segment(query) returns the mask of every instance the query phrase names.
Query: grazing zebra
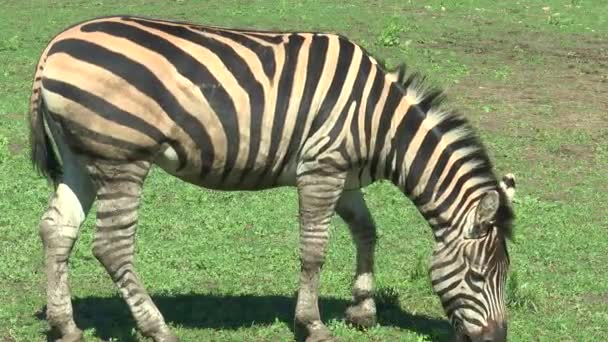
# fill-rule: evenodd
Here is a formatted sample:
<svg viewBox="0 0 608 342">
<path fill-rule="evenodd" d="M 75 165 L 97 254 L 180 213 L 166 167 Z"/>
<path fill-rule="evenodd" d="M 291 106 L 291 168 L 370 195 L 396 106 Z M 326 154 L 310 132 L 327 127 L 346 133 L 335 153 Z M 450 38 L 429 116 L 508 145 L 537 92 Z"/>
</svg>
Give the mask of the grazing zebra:
<svg viewBox="0 0 608 342">
<path fill-rule="evenodd" d="M 426 86 L 419 74 L 406 75 L 404 66 L 387 72 L 366 51 L 343 36 L 322 33 L 237 30 L 131 16 L 111 16 L 78 23 L 55 36 L 42 53 L 33 82 L 30 117 L 31 149 L 33 165 L 54 184 L 54 193 L 39 225 L 44 248 L 47 283 L 47 320 L 65 341 L 80 340 L 83 332 L 74 323 L 66 265 L 81 224 L 96 199 L 98 207 L 93 253 L 105 268 L 125 300 L 141 332 L 156 341 L 178 341 L 143 286 L 133 266 L 137 213 L 144 180 L 154 163 L 181 180 L 214 190 L 259 190 L 282 186 L 296 186 L 299 195 L 300 253 L 301 267 L 295 317 L 296 326 L 311 342 L 335 339 L 321 320 L 318 305 L 319 274 L 325 258 L 330 219 L 335 211 L 348 224 L 356 247 L 356 272 L 352 292 L 354 301 L 345 314 L 352 323 L 365 327 L 376 323 L 376 310 L 372 293 L 376 229 L 360 189 L 376 180 L 390 180 L 412 201 L 431 226 L 436 242 L 430 269 L 431 283 L 460 339 L 478 341 L 506 341 L 505 282 L 509 259 L 505 242 L 511 235 L 513 177 L 498 181 L 485 150 L 467 122 L 452 111 L 440 109 L 441 92 Z"/>
</svg>

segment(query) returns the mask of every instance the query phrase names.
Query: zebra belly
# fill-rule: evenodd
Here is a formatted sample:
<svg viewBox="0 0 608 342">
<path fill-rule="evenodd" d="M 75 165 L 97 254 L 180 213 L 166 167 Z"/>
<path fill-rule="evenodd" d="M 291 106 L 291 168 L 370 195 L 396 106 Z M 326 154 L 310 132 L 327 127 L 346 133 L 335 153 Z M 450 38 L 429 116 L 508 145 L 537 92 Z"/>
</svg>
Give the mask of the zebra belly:
<svg viewBox="0 0 608 342">
<path fill-rule="evenodd" d="M 175 150 L 167 144 L 162 146 L 161 152 L 155 158 L 154 163 L 168 173 L 186 182 L 209 189 L 234 191 L 243 190 L 258 190 L 267 189 L 285 186 L 294 186 L 296 177 L 296 161 L 287 162 L 280 173 L 265 172 L 265 167 L 259 163 L 254 165 L 251 169 L 245 170 L 241 164 L 236 164 L 234 168 L 226 175 L 223 168 L 217 169 L 210 169 L 208 173 L 202 174 L 200 166 L 193 160 L 187 160 L 184 167 L 180 169 L 180 160 Z"/>
<path fill-rule="evenodd" d="M 262 168 L 257 168 L 242 177 L 238 175 L 244 170 L 233 170 L 233 175 L 223 179 L 222 172 L 213 172 L 213 170 L 205 176 L 201 176 L 200 169 L 196 167 L 186 166 L 183 170 L 178 170 L 180 162 L 176 152 L 171 146 L 165 145 L 162 150 L 155 160 L 156 164 L 168 173 L 182 180 L 195 185 L 210 189 L 231 191 L 258 190 L 268 189 L 286 186 L 296 186 L 297 165 L 298 161 L 294 159 L 287 162 L 279 174 L 270 174 L 262 178 Z M 372 183 L 372 180 L 366 167 L 362 170 L 358 168 L 347 171 L 344 186 L 344 190 L 353 190 L 362 188 Z"/>
</svg>

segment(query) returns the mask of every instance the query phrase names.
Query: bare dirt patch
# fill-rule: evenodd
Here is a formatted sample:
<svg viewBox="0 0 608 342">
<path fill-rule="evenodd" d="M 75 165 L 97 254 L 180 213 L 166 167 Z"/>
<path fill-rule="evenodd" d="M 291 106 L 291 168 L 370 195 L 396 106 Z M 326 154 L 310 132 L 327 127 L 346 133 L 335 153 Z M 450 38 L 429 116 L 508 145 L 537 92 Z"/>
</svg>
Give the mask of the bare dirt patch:
<svg viewBox="0 0 608 342">
<path fill-rule="evenodd" d="M 569 157 L 573 157 L 579 159 L 594 159 L 594 152 L 592 147 L 587 145 L 564 144 L 559 147 L 557 151 L 559 155 L 560 154 Z"/>
<path fill-rule="evenodd" d="M 503 79 L 494 80 L 486 74 L 476 74 L 472 72 L 450 91 L 462 97 L 464 103 L 479 102 L 493 104 L 494 119 L 489 115 L 482 115 L 482 127 L 492 130 L 505 130 L 508 122 L 525 121 L 533 133 L 533 129 L 574 129 L 583 131 L 595 138 L 608 128 L 608 39 L 599 37 L 594 38 L 578 35 L 552 37 L 548 34 L 511 31 L 500 37 L 472 37 L 468 40 L 461 37 L 448 37 L 434 45 L 435 48 L 442 48 L 460 51 L 473 59 L 475 63 L 486 63 L 487 68 L 497 71 L 502 68 L 506 74 Z M 583 158 L 593 157 L 591 152 L 578 153 L 577 148 L 565 147 L 564 153 L 573 153 Z"/>
<path fill-rule="evenodd" d="M 23 150 L 24 150 L 25 146 L 23 143 L 17 142 L 10 142 L 8 146 L 8 150 L 14 155 L 20 154 Z"/>
<path fill-rule="evenodd" d="M 0 115 L 0 117 L 1 117 L 12 120 L 25 120 L 25 114 L 19 113 L 6 113 L 8 114 Z"/>
<path fill-rule="evenodd" d="M 481 34 L 460 37 L 456 32 L 423 46 L 427 48 L 445 49 L 458 54 L 468 61 L 469 73 L 449 90 L 449 94 L 481 130 L 521 140 L 519 161 L 529 169 L 524 185 L 542 197 L 551 201 L 568 201 L 572 199 L 569 189 L 588 186 L 589 175 L 579 173 L 597 168 L 597 152 L 599 146 L 605 146 L 608 133 L 608 39 L 601 37 L 549 32 L 533 33 L 513 30 L 500 35 L 489 30 Z M 563 170 L 562 176 L 555 180 L 554 170 Z M 578 171 L 574 171 L 576 165 L 587 165 Z M 599 191 L 608 191 L 607 184 Z M 559 182 L 560 186 L 556 187 L 554 182 Z"/>
<path fill-rule="evenodd" d="M 603 305 L 608 305 L 608 291 L 607 293 L 599 294 L 588 294 L 582 295 L 582 301 L 590 304 Z"/>
</svg>

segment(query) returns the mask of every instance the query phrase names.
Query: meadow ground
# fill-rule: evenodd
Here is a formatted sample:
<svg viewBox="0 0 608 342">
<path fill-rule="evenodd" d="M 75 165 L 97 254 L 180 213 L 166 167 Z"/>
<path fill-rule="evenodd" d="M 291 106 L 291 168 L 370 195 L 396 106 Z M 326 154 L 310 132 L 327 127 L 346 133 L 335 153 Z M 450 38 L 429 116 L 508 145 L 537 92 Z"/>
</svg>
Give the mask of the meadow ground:
<svg viewBox="0 0 608 342">
<path fill-rule="evenodd" d="M 600 341 L 608 337 L 608 38 L 608 3 L 602 0 L 540 1 L 427 1 L 427 6 L 404 0 L 334 2 L 306 1 L 84 1 L 3 0 L 0 21 L 0 341 L 46 341 L 44 278 L 37 224 L 50 192 L 47 183 L 33 172 L 27 156 L 26 110 L 34 65 L 47 40 L 65 26 L 93 16 L 128 13 L 187 20 L 225 26 L 333 31 L 348 35 L 391 66 L 406 60 L 412 68 L 427 73 L 432 81 L 448 90 L 448 101 L 475 124 L 488 148 L 499 173 L 514 172 L 518 179 L 516 242 L 510 245 L 513 266 L 508 287 L 511 341 Z M 171 326 L 184 341 L 290 341 L 298 267 L 296 199 L 293 189 L 279 189 L 262 192 L 229 193 L 201 190 L 177 181 L 155 168 L 145 189 L 136 256 L 139 274 Z M 351 328 L 343 322 L 343 311 L 348 302 L 355 254 L 345 225 L 338 219 L 333 220 L 328 259 L 322 275 L 322 317 L 343 341 L 418 341 L 450 339 L 451 331 L 435 296 L 431 293 L 426 271 L 432 244 L 431 231 L 410 202 L 388 184 L 375 184 L 364 191 L 379 227 L 377 274 L 380 325 L 364 333 Z M 106 273 L 91 253 L 94 214 L 89 216 L 69 264 L 76 319 L 88 340 L 140 341 L 126 307 Z"/>
</svg>

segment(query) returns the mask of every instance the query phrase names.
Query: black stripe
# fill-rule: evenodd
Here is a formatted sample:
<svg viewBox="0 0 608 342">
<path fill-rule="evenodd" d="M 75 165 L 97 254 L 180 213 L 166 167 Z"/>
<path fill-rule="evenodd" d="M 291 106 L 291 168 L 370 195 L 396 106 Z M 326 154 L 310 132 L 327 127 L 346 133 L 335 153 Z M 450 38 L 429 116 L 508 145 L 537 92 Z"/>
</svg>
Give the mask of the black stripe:
<svg viewBox="0 0 608 342">
<path fill-rule="evenodd" d="M 287 36 L 300 33 L 301 32 L 290 32 L 268 31 L 243 28 L 245 29 L 231 28 L 226 28 L 207 26 L 192 25 L 193 28 L 204 30 L 215 30 L 221 33 L 232 33 L 232 32 L 244 35 L 267 42 L 273 44 L 279 44 L 284 42 L 284 37 Z"/>
<path fill-rule="evenodd" d="M 145 297 L 141 297 L 133 304 L 133 308 L 134 306 L 135 308 L 141 305 L 146 302 L 147 299 Z"/>
<path fill-rule="evenodd" d="M 76 86 L 59 80 L 45 78 L 43 82 L 44 88 L 52 92 L 60 95 L 68 99 L 81 105 L 94 112 L 101 117 L 116 124 L 136 130 L 148 136 L 158 144 L 162 143 L 165 137 L 161 131 L 144 120 L 122 109 L 117 107 L 111 103 L 100 97 Z"/>
<path fill-rule="evenodd" d="M 109 244 L 114 245 L 118 243 L 122 240 L 131 240 L 132 243 L 134 238 L 135 237 L 137 232 L 134 228 L 130 233 L 126 234 L 115 234 L 111 236 L 105 237 L 103 240 Z"/>
<path fill-rule="evenodd" d="M 461 283 L 461 280 L 459 279 L 445 279 L 447 280 L 445 281 L 450 280 L 453 282 L 451 283 L 440 290 L 436 292 L 436 295 L 440 297 L 442 297 L 447 293 L 453 290 L 458 287 Z"/>
<path fill-rule="evenodd" d="M 307 117 L 313 114 L 309 112 L 311 104 L 319 84 L 326 58 L 328 48 L 329 40 L 326 36 L 314 36 L 309 47 L 309 54 L 307 63 L 306 77 L 302 97 L 298 111 L 294 128 L 293 133 L 290 138 L 287 151 L 279 169 L 279 173 L 283 170 L 285 166 L 293 156 L 294 153 L 299 153 L 300 147 L 304 137 L 303 136 Z"/>
<path fill-rule="evenodd" d="M 462 202 L 457 210 L 462 210 L 460 215 L 455 211 L 453 216 L 447 219 L 447 222 L 451 222 L 450 228 L 457 229 L 461 232 L 465 229 L 464 222 L 471 209 L 472 206 L 475 205 L 475 200 L 472 200 L 466 207 L 462 208 Z M 443 244 L 447 247 L 451 246 L 451 245 L 459 243 L 460 240 L 454 239 L 447 241 Z M 466 197 L 462 197 L 465 199 L 466 201 Z"/>
<path fill-rule="evenodd" d="M 285 120 L 289 104 L 294 81 L 295 72 L 298 62 L 298 55 L 304 41 L 303 37 L 296 34 L 289 37 L 289 41 L 285 46 L 285 60 L 278 85 L 278 91 L 271 132 L 271 137 L 269 151 L 266 160 L 264 172 L 260 173 L 260 181 L 262 181 L 267 174 L 272 168 L 275 163 L 279 147 L 282 143 L 282 136 L 284 128 Z"/>
<path fill-rule="evenodd" d="M 464 121 L 457 117 L 449 117 L 430 130 L 426 135 L 410 166 L 405 183 L 406 187 L 405 189 L 406 193 L 410 194 L 419 181 L 428 162 L 435 149 L 444 135 L 464 125 Z"/>
<path fill-rule="evenodd" d="M 385 147 L 385 142 L 390 126 L 391 120 L 403 96 L 402 91 L 394 85 L 390 85 L 389 92 L 379 120 L 378 130 L 375 132 L 376 142 L 372 157 L 370 168 L 372 179 L 375 179 L 377 174 L 379 159 Z"/>
<path fill-rule="evenodd" d="M 461 199 L 457 205 L 457 208 L 461 208 L 467 200 L 472 194 L 474 192 L 482 188 L 489 188 L 495 186 L 495 181 L 489 179 L 488 181 L 477 184 L 466 189 Z M 461 217 L 457 217 L 457 212 L 455 211 L 449 219 L 450 222 L 454 222 L 458 218 L 458 222 L 462 222 L 465 215 L 460 215 Z M 446 201 L 438 207 L 440 210 L 444 203 L 446 204 L 446 210 L 449 203 L 446 203 L 448 199 L 446 197 Z M 481 195 L 471 201 L 473 203 L 484 195 Z M 480 175 L 478 174 L 474 174 L 470 178 Z M 468 205 L 466 209 L 468 211 L 471 205 Z"/>
<path fill-rule="evenodd" d="M 464 139 L 462 140 L 458 140 L 447 146 L 441 153 L 435 165 L 424 190 L 418 197 L 414 199 L 414 203 L 418 206 L 425 205 L 431 201 L 435 192 L 435 188 L 442 174 L 445 169 L 450 158 L 457 150 L 471 146 L 471 139 Z M 463 157 L 459 160 L 466 161 L 476 158 L 476 154 L 472 154 Z M 456 160 L 455 164 L 459 162 Z"/>
<path fill-rule="evenodd" d="M 102 183 L 120 182 L 131 183 L 139 185 L 143 185 L 143 180 L 139 177 L 132 176 L 128 175 L 115 176 L 115 175 L 110 176 L 103 174 L 97 173 L 94 175 L 95 179 Z"/>
<path fill-rule="evenodd" d="M 82 137 L 93 141 L 99 143 L 119 148 L 125 150 L 125 154 L 131 155 L 132 160 L 133 159 L 149 157 L 150 152 L 149 147 L 135 144 L 131 142 L 116 138 L 91 130 L 77 122 L 73 121 L 53 112 L 49 111 L 49 113 L 53 119 L 61 123 L 65 134 L 69 139 L 67 140 L 76 142 L 81 141 Z M 78 152 L 91 153 L 91 151 L 84 150 L 84 145 L 76 143 L 69 145 Z M 102 159 L 116 158 L 120 158 L 120 156 L 96 156 Z M 79 136 L 75 138 L 73 135 Z"/>
<path fill-rule="evenodd" d="M 441 197 L 455 178 L 457 172 L 475 159 L 474 156 L 466 156 L 468 157 L 462 158 L 453 164 L 447 175 L 442 182 L 439 187 L 436 194 L 437 198 Z M 463 185 L 464 181 L 471 178 L 475 175 L 479 175 L 486 174 L 487 171 L 483 164 L 477 166 L 469 171 L 465 174 L 460 177 L 452 190 L 452 195 L 455 189 L 460 189 Z"/>
<path fill-rule="evenodd" d="M 371 151 L 369 149 L 371 143 L 372 131 L 372 125 L 374 110 L 379 101 L 382 94 L 384 82 L 384 75 L 382 71 L 376 66 L 376 72 L 374 80 L 368 96 L 366 107 L 365 116 L 364 132 L 366 141 L 365 141 L 368 151 L 368 155 L 372 156 L 371 155 Z"/>
<path fill-rule="evenodd" d="M 483 315 L 483 312 L 479 310 L 479 308 L 475 306 L 466 303 L 466 299 L 464 299 L 459 296 L 454 296 L 444 303 L 442 301 L 442 305 L 447 309 L 446 315 L 451 318 L 455 311 L 460 310 L 469 310 L 478 313 L 479 315 Z M 483 327 L 483 324 L 477 320 L 472 320 L 475 321 L 470 323 L 476 322 L 477 326 Z M 470 318 L 464 316 L 463 319 L 469 321 Z M 459 301 L 461 302 L 454 306 L 453 303 Z"/>
<path fill-rule="evenodd" d="M 183 76 L 199 88 L 217 115 L 227 136 L 227 150 L 225 172 L 229 172 L 234 165 L 238 154 L 239 139 L 238 122 L 234 105 L 230 96 L 208 69 L 189 54 L 179 48 L 172 43 L 160 37 L 138 28 L 123 23 L 111 22 L 100 22 L 85 25 L 80 29 L 86 32 L 104 32 L 115 36 L 124 38 L 164 56 L 177 70 Z M 167 113 L 173 112 L 177 114 L 178 124 L 193 137 L 205 135 L 204 128 L 201 124 L 192 122 L 197 120 L 184 119 L 188 116 L 178 102 L 169 101 L 172 105 L 164 104 L 170 107 Z M 208 156 L 214 157 L 213 147 L 209 139 L 204 139 L 197 137 L 196 141 L 200 149 L 206 152 L 204 156 L 208 165 L 203 164 L 203 176 L 214 160 Z M 163 104 L 167 100 L 166 96 L 173 100 L 173 96 L 166 94 L 160 97 L 150 96 L 159 100 L 159 104 Z M 147 70 L 149 74 L 145 78 L 151 78 L 153 82 L 158 79 Z M 166 90 L 165 85 L 160 84 L 162 90 Z M 133 77 L 134 71 L 127 75 Z M 154 91 L 157 96 L 159 91 Z M 121 59 L 127 59 L 124 55 Z M 208 144 L 208 147 L 201 144 Z"/>
<path fill-rule="evenodd" d="M 261 62 L 266 76 L 270 79 L 274 78 L 276 70 L 276 64 L 274 51 L 271 47 L 260 44 L 246 35 L 241 33 L 237 33 L 232 31 L 196 26 L 190 26 L 191 29 L 202 32 L 217 35 L 232 40 L 253 51 L 257 55 Z M 282 39 L 278 42 L 282 41 Z"/>
<path fill-rule="evenodd" d="M 135 220 L 128 222 L 124 223 L 114 224 L 107 226 L 96 226 L 96 230 L 99 232 L 105 232 L 103 233 L 113 232 L 117 231 L 131 228 L 139 222 L 136 218 Z M 98 195 L 98 199 L 101 199 L 101 195 Z"/>
<path fill-rule="evenodd" d="M 353 117 L 351 123 L 351 136 L 353 139 L 353 148 L 358 158 L 362 157 L 361 156 L 359 136 L 359 111 L 362 105 L 363 98 L 362 97 L 363 91 L 371 69 L 371 62 L 367 56 L 363 54 L 362 58 L 356 79 L 353 86 L 350 100 L 345 108 L 345 112 L 348 113 L 348 108 L 351 101 L 356 101 L 356 105 L 354 109 Z"/>
<path fill-rule="evenodd" d="M 359 180 L 363 180 L 363 175 L 365 168 L 369 162 L 367 158 L 371 157 L 374 151 L 370 151 L 372 132 L 372 122 L 375 108 L 380 99 L 382 93 L 384 82 L 384 72 L 376 65 L 376 73 L 369 93 L 366 100 L 366 105 L 364 121 L 364 132 L 365 146 L 367 153 L 366 158 L 359 172 Z M 375 177 L 370 171 L 370 175 L 372 179 Z"/>
<path fill-rule="evenodd" d="M 254 31 L 248 30 L 243 30 L 242 33 L 251 37 L 268 42 L 269 43 L 275 44 L 279 44 L 283 42 L 283 40 L 284 34 L 278 33 L 277 34 L 273 33 L 268 35 L 264 34 L 259 34 Z M 295 31 L 294 34 L 296 34 Z"/>
<path fill-rule="evenodd" d="M 395 137 L 392 143 L 391 150 L 389 153 L 386 163 L 387 171 L 384 173 L 388 175 L 388 171 L 392 171 L 392 181 L 396 184 L 403 172 L 407 172 L 407 170 L 401 169 L 405 158 L 406 152 L 425 118 L 426 114 L 417 105 L 410 105 L 405 116 L 400 123 L 396 130 Z M 396 170 L 389 170 L 390 161 L 396 153 Z M 409 191 L 405 193 L 409 195 Z"/>
<path fill-rule="evenodd" d="M 413 159 L 407 172 L 407 175 L 405 181 L 405 194 L 411 194 L 413 190 L 417 185 L 429 161 L 429 159 L 432 155 L 440 140 L 439 136 L 431 131 L 428 131 L 422 141 L 420 146 Z"/>
<path fill-rule="evenodd" d="M 372 66 L 370 59 L 365 54 L 361 62 L 362 63 L 361 67 L 359 71 L 359 77 L 362 77 L 361 81 L 357 80 L 355 83 L 356 87 L 352 97 L 357 101 L 357 105 L 355 109 L 355 114 L 353 118 L 353 122 L 351 124 L 351 134 L 353 141 L 353 148 L 357 157 L 357 161 L 361 161 L 362 157 L 361 144 L 360 138 L 364 138 L 359 135 L 359 126 L 360 122 L 359 113 L 364 100 L 369 100 L 363 98 L 363 92 L 365 84 L 368 80 L 370 71 Z"/>
<path fill-rule="evenodd" d="M 129 214 L 137 213 L 138 208 L 139 207 L 136 206 L 129 208 L 130 207 L 117 209 L 106 211 L 97 211 L 96 216 L 97 214 L 97 219 L 101 219 L 100 220 L 104 219 L 113 218 Z"/>
<path fill-rule="evenodd" d="M 477 199 L 484 195 L 481 195 L 475 198 L 463 208 L 462 206 L 467 199 L 465 195 L 458 206 L 462 212 L 459 214 L 455 211 L 452 217 L 448 218 L 448 221 L 451 222 L 453 227 L 462 227 L 463 223 L 471 209 L 471 207 L 475 205 Z M 484 187 L 488 185 L 488 183 L 482 183 L 474 187 L 473 191 L 481 187 Z M 451 243 L 450 241 L 445 244 Z"/>
<path fill-rule="evenodd" d="M 118 191 L 120 192 L 106 193 L 101 193 L 97 195 L 97 199 L 101 201 L 102 200 L 114 200 L 127 198 L 134 199 L 138 199 L 139 197 L 140 196 L 135 194 L 123 192 Z"/>
<path fill-rule="evenodd" d="M 328 134 L 330 141 L 335 141 L 338 137 L 339 133 L 343 130 L 352 102 L 357 101 L 354 111 L 354 121 L 358 121 L 356 119 L 358 110 L 361 103 L 361 96 L 366 78 L 371 66 L 371 62 L 365 56 L 361 64 L 354 82 L 352 86 L 349 90 L 351 93 L 342 110 L 339 117 L 337 118 Z M 327 150 L 324 148 L 319 150 L 318 154 L 320 154 Z M 346 162 L 350 162 L 350 157 Z"/>
<path fill-rule="evenodd" d="M 467 285 L 472 291 L 476 293 L 480 293 L 483 291 L 483 287 L 478 286 L 474 280 L 473 282 L 472 276 L 473 278 L 473 273 L 470 271 L 468 271 L 465 275 L 464 280 Z"/>
<path fill-rule="evenodd" d="M 432 279 L 431 283 L 433 287 L 434 286 L 453 278 L 460 273 L 465 270 L 466 266 L 463 262 L 460 262 L 458 258 L 455 258 L 454 263 L 461 263 L 458 266 L 449 272 L 445 274 L 438 278 Z"/>
<path fill-rule="evenodd" d="M 238 155 L 240 137 L 238 120 L 235 107 L 231 97 L 209 70 L 189 54 L 169 41 L 144 30 L 123 23 L 113 22 L 101 22 L 84 25 L 81 30 L 85 32 L 104 32 L 111 35 L 124 38 L 158 53 L 164 56 L 168 61 L 174 65 L 178 72 L 192 83 L 197 86 L 216 114 L 221 123 L 227 138 L 227 145 L 226 160 L 223 172 L 223 179 L 234 168 Z"/>
<path fill-rule="evenodd" d="M 335 141 L 342 130 L 346 121 L 350 107 L 353 101 L 358 101 L 354 109 L 354 114 L 358 111 L 361 104 L 360 100 L 365 80 L 365 75 L 369 70 L 370 63 L 367 65 L 364 63 L 359 66 L 363 69 L 359 71 L 350 91 L 352 91 L 341 112 L 337 119 L 333 123 L 332 127 L 328 134 L 330 141 Z M 326 151 L 329 144 L 328 144 L 323 148 L 318 150 L 318 155 Z"/>
<path fill-rule="evenodd" d="M 454 202 L 456 198 L 463 190 L 464 183 L 470 179 L 487 174 L 487 172 L 482 167 L 471 171 L 459 178 L 446 199 L 431 210 L 422 213 L 423 216 L 428 219 L 433 217 L 437 217 L 447 210 Z M 483 182 L 466 189 L 460 201 L 456 207 L 460 207 L 474 191 L 480 188 L 489 186 L 493 184 L 492 180 L 487 182 Z M 450 217 L 448 222 L 453 222 L 454 217 Z"/>
<path fill-rule="evenodd" d="M 450 316 L 454 311 L 459 310 L 469 310 L 483 316 L 483 315 L 487 310 L 482 302 L 478 298 L 465 294 L 459 294 L 452 297 L 445 301 L 445 303 L 442 299 L 442 304 L 445 308 L 449 308 L 446 313 Z"/>
<path fill-rule="evenodd" d="M 113 269 L 112 269 L 114 273 L 112 278 L 116 283 L 123 282 L 123 278 L 127 276 L 129 274 L 133 275 L 133 267 L 124 267 L 127 265 L 132 263 L 131 261 L 127 262 L 122 262 L 117 266 L 113 266 Z M 129 292 L 129 296 L 133 296 L 134 294 Z M 138 302 L 143 300 L 143 298 L 139 298 Z M 124 287 L 124 282 L 123 285 Z"/>
<path fill-rule="evenodd" d="M 249 104 L 251 109 L 250 130 L 250 148 L 245 169 L 243 172 L 242 177 L 252 169 L 260 147 L 262 123 L 265 102 L 263 87 L 254 76 L 245 60 L 230 46 L 219 41 L 193 32 L 182 26 L 174 26 L 151 22 L 133 19 L 133 21 L 141 25 L 146 26 L 189 41 L 202 46 L 208 49 L 219 57 L 236 79 L 239 84 L 249 94 Z M 234 108 L 230 108 L 235 117 L 230 119 L 227 123 L 228 127 L 236 125 L 238 130 L 238 119 Z M 215 109 L 222 104 L 210 102 Z M 226 98 L 220 98 L 219 101 L 224 101 Z M 229 174 L 225 171 L 224 176 L 225 177 Z M 218 100 L 214 96 L 212 100 Z M 229 138 L 232 133 L 228 132 Z M 238 140 L 238 132 L 236 135 Z M 235 148 L 239 148 L 237 144 Z M 234 155 L 236 159 L 236 151 Z"/>
<path fill-rule="evenodd" d="M 443 254 L 445 254 L 442 260 L 432 264 L 429 269 L 431 272 L 445 267 L 450 265 L 456 262 L 456 261 L 460 256 L 460 250 L 454 251 L 445 251 L 451 246 L 446 246 L 436 253 Z M 457 250 L 456 249 L 461 246 L 457 246 L 453 249 Z M 447 260 L 448 256 L 452 256 L 449 259 L 448 258 Z"/>
<path fill-rule="evenodd" d="M 466 316 L 462 318 L 470 324 L 480 327 L 484 327 L 484 323 L 475 318 L 474 318 L 466 317 Z"/>
<path fill-rule="evenodd" d="M 78 39 L 66 39 L 55 43 L 47 55 L 63 52 L 77 59 L 96 65 L 109 71 L 124 79 L 130 84 L 149 97 L 155 100 L 158 104 L 173 121 L 183 129 L 198 146 L 201 151 L 201 175 L 209 173 L 214 157 L 214 151 L 210 138 L 203 125 L 180 105 L 175 97 L 154 74 L 144 65 L 129 58 L 122 54 L 116 53 L 96 44 Z"/>
<path fill-rule="evenodd" d="M 354 45 L 350 42 L 342 38 L 339 38 L 339 53 L 335 73 L 326 95 L 312 124 L 309 136 L 312 136 L 325 122 L 332 112 L 339 97 L 348 73 L 354 51 Z"/>
</svg>

